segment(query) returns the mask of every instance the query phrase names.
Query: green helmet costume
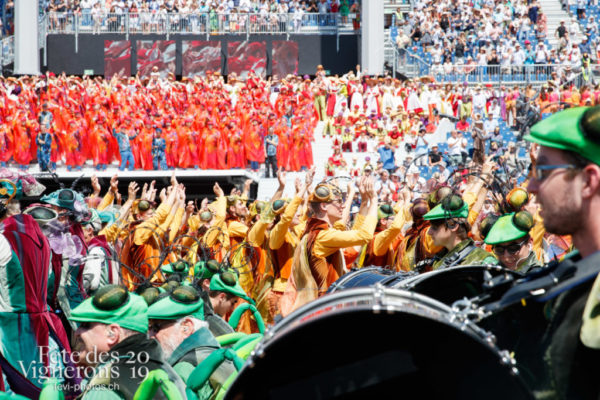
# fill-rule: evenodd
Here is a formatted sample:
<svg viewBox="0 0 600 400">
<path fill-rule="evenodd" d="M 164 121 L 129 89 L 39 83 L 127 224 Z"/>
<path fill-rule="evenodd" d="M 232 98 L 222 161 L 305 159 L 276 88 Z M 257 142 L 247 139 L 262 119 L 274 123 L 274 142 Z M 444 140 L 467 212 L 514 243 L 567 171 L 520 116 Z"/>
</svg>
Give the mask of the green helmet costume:
<svg viewBox="0 0 600 400">
<path fill-rule="evenodd" d="M 499 263 L 493 255 L 482 249 L 476 246 L 471 238 L 466 238 L 459 243 L 440 258 L 434 259 L 432 267 L 434 269 L 444 268 L 461 265 L 495 264 Z M 467 219 L 469 214 L 469 209 L 467 204 L 460 196 L 450 194 L 442 199 L 440 203 L 422 217 L 429 221 L 435 221 L 459 219 Z"/>
<path fill-rule="evenodd" d="M 216 350 L 221 348 L 207 326 L 197 329 L 183 340 L 172 353 L 167 360 L 184 382 L 186 382 L 194 370 Z M 190 286 L 181 286 L 174 289 L 172 293 L 155 302 L 149 307 L 148 314 L 150 320 L 177 320 L 188 316 L 204 320 L 204 302 L 196 289 Z M 222 386 L 230 375 L 236 370 L 231 362 L 223 362 L 211 373 L 207 383 L 198 388 L 196 392 L 199 399 L 208 399 Z"/>
<path fill-rule="evenodd" d="M 99 364 L 94 375 L 90 379 L 81 399 L 108 399 L 133 398 L 148 373 L 157 370 L 164 371 L 169 380 L 177 390 L 168 395 L 160 391 L 156 393 L 153 398 L 158 399 L 170 399 L 186 398 L 185 384 L 169 364 L 164 361 L 162 351 L 158 342 L 147 337 L 148 327 L 148 307 L 146 301 L 139 295 L 128 292 L 125 287 L 114 285 L 107 285 L 99 288 L 95 295 L 87 299 L 73 310 L 69 318 L 73 321 L 87 323 L 116 324 L 135 333 L 123 336 L 120 341 L 111 347 L 108 356 L 97 358 Z M 86 334 L 85 329 L 80 335 Z"/>
</svg>

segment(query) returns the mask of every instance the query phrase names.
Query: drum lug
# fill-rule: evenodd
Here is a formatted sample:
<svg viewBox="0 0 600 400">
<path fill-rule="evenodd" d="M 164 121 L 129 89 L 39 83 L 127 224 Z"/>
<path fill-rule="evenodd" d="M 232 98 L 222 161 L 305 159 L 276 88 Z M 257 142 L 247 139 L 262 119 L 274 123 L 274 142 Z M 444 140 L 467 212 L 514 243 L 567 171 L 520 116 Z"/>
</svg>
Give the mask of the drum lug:
<svg viewBox="0 0 600 400">
<path fill-rule="evenodd" d="M 255 365 L 255 360 L 258 358 L 263 358 L 265 354 L 264 349 L 262 342 L 256 345 L 255 349 L 251 351 L 250 355 L 247 360 L 247 364 L 249 368 L 253 368 Z"/>
<path fill-rule="evenodd" d="M 385 287 L 380 283 L 376 283 L 373 288 L 373 304 L 372 309 L 375 314 L 381 313 L 386 304 L 385 297 Z M 387 311 L 392 314 L 394 307 L 390 307 Z"/>
<path fill-rule="evenodd" d="M 494 346 L 496 345 L 497 341 L 497 339 L 495 335 L 490 332 L 486 332 L 485 340 L 489 345 Z"/>
<path fill-rule="evenodd" d="M 502 350 L 501 352 L 500 350 L 501 362 L 502 364 L 507 366 L 510 368 L 511 374 L 516 375 L 520 374 L 516 366 L 516 361 L 513 355 L 507 350 Z"/>
</svg>

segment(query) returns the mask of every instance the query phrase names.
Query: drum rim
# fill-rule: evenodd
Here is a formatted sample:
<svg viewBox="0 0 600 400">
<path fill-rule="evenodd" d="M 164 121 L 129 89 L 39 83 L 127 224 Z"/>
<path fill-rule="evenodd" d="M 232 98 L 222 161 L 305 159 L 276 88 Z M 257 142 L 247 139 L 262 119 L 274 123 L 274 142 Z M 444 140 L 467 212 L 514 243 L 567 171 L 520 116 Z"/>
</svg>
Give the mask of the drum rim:
<svg viewBox="0 0 600 400">
<path fill-rule="evenodd" d="M 384 313 L 388 314 L 401 313 L 414 315 L 435 320 L 442 324 L 449 325 L 469 336 L 474 340 L 486 345 L 499 356 L 502 350 L 496 346 L 493 333 L 482 328 L 473 321 L 458 318 L 458 313 L 449 306 L 431 297 L 419 293 L 401 289 L 386 287 L 378 283 L 373 286 L 348 289 L 323 296 L 305 305 L 294 311 L 277 324 L 266 331 L 264 338 L 258 345 L 250 357 L 250 362 L 255 355 L 259 356 L 272 343 L 280 337 L 294 330 L 298 325 L 303 323 L 305 318 L 313 315 L 309 321 L 314 321 L 335 314 L 349 313 L 354 310 L 366 311 L 370 310 L 374 313 Z M 365 297 L 369 297 L 375 300 L 371 303 L 331 310 L 327 313 L 312 315 L 328 306 L 346 302 L 353 300 L 357 301 Z M 418 305 L 417 307 L 407 307 L 396 304 L 389 304 L 385 302 L 387 296 L 395 299 L 399 299 Z M 425 307 L 435 312 L 435 316 L 430 312 L 425 312 Z"/>
<path fill-rule="evenodd" d="M 402 289 L 386 287 L 380 284 L 375 284 L 374 286 L 366 287 L 352 288 L 327 294 L 312 301 L 295 310 L 266 332 L 265 338 L 269 338 L 274 336 L 288 327 L 293 326 L 296 321 L 300 321 L 303 314 L 309 315 L 324 308 L 323 306 L 333 303 L 337 300 L 351 300 L 357 297 L 363 297 L 370 294 L 374 298 L 382 296 L 382 292 L 404 298 L 408 297 L 411 301 L 416 300 L 427 304 L 441 312 L 452 313 L 451 307 L 428 296 Z M 318 315 L 313 318 L 318 318 Z M 363 307 L 357 307 L 362 309 Z"/>
</svg>

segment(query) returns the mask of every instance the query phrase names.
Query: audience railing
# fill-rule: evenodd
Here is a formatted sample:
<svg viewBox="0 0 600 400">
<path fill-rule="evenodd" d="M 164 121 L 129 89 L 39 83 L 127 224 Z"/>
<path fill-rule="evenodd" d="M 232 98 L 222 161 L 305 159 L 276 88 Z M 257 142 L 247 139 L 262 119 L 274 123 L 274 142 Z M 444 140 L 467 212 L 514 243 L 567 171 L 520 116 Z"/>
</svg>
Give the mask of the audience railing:
<svg viewBox="0 0 600 400">
<path fill-rule="evenodd" d="M 580 86 L 587 83 L 592 83 L 596 76 L 600 74 L 600 64 L 593 64 L 583 70 L 581 65 L 576 66 L 569 64 L 555 64 L 493 65 L 476 65 L 454 64 L 450 65 L 430 64 L 415 54 L 405 49 L 396 49 L 393 73 L 397 71 L 409 77 L 430 76 L 437 82 L 465 82 L 469 84 L 489 83 L 494 84 L 541 84 L 558 77 L 561 83 L 571 81 Z"/>
<path fill-rule="evenodd" d="M 586 75 L 582 73 L 581 67 L 574 67 L 568 64 L 531 64 L 517 65 L 513 64 L 509 65 L 455 65 L 447 66 L 434 64 L 430 68 L 429 75 L 433 76 L 437 82 L 456 82 L 504 84 L 540 84 L 556 78 L 551 74 L 555 72 L 557 77 L 567 76 L 567 79 L 574 78 L 580 74 L 584 80 Z M 590 80 L 594 70 L 598 70 L 598 65 L 590 66 L 587 76 Z"/>
<path fill-rule="evenodd" d="M 47 16 L 47 33 L 52 34 L 98 34 L 102 33 L 143 34 L 182 34 L 191 33 L 211 35 L 226 34 L 238 34 L 242 35 L 261 34 L 337 34 L 341 31 L 355 32 L 351 22 L 342 23 L 339 14 L 298 14 L 294 13 L 284 14 L 237 13 L 227 14 L 205 13 L 155 13 L 147 12 L 125 13 L 97 13 L 91 12 L 75 13 L 67 12 L 63 13 L 49 12 Z"/>
<path fill-rule="evenodd" d="M 0 66 L 3 67 L 10 64 L 14 62 L 14 36 L 8 36 L 0 39 Z"/>
</svg>

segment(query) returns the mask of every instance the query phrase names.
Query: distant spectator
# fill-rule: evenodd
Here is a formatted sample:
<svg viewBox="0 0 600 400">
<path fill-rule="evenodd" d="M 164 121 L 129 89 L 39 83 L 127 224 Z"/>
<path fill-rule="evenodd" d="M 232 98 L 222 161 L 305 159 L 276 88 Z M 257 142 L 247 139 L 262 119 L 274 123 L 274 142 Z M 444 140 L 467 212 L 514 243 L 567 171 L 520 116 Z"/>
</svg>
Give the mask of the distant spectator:
<svg viewBox="0 0 600 400">
<path fill-rule="evenodd" d="M 384 145 L 378 148 L 377 152 L 379 152 L 380 160 L 383 164 L 383 168 L 389 172 L 390 174 L 394 172 L 395 166 L 395 160 L 394 151 L 392 150 L 389 137 L 386 137 Z"/>
</svg>

